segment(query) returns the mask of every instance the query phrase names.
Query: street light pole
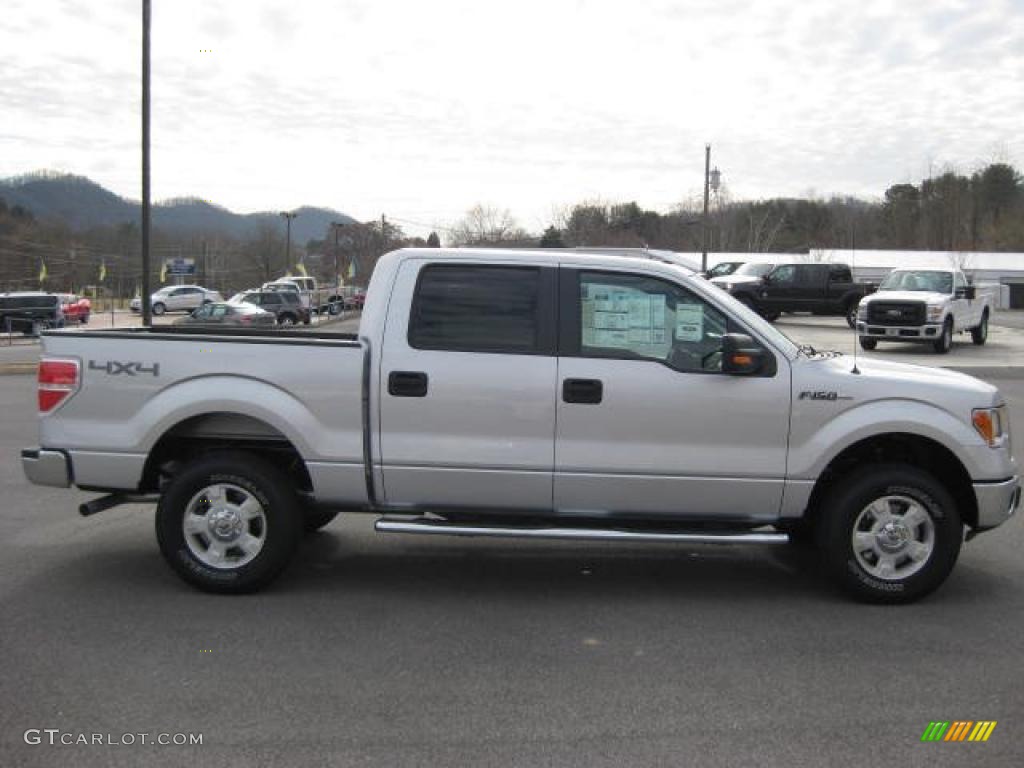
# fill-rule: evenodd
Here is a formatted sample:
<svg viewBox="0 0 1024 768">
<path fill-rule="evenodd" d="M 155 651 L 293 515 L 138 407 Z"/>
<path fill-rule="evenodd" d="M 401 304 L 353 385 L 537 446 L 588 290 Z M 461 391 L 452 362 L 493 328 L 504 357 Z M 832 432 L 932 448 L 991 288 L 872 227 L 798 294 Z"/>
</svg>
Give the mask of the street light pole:
<svg viewBox="0 0 1024 768">
<path fill-rule="evenodd" d="M 343 222 L 336 222 L 330 222 L 334 232 L 335 250 L 334 248 L 335 262 L 335 276 L 334 287 L 336 291 L 340 286 L 341 281 L 340 274 L 340 255 L 339 234 L 341 229 L 345 226 Z"/>
<path fill-rule="evenodd" d="M 151 0 L 143 0 L 142 103 L 142 234 L 142 291 L 141 304 L 143 325 L 148 327 L 152 324 L 150 293 L 150 232 L 151 212 L 150 189 L 150 50 Z"/>
<path fill-rule="evenodd" d="M 703 208 L 702 229 L 702 264 L 701 268 L 702 272 L 707 272 L 708 231 L 709 187 L 710 173 L 710 161 L 711 145 L 706 143 Z"/>
<path fill-rule="evenodd" d="M 280 215 L 285 218 L 287 226 L 286 227 L 286 254 L 285 275 L 290 271 L 290 251 L 291 239 L 290 232 L 292 220 L 297 217 L 298 213 L 296 212 L 281 212 Z"/>
</svg>

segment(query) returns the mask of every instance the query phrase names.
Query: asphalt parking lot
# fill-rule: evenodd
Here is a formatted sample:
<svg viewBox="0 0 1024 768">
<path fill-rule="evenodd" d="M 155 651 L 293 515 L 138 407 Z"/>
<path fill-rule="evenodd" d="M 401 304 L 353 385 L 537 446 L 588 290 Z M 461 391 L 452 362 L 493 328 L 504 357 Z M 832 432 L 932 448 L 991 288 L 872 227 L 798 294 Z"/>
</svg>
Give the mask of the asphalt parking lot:
<svg viewBox="0 0 1024 768">
<path fill-rule="evenodd" d="M 270 591 L 234 599 L 200 594 L 183 585 L 159 559 L 150 507 L 121 507 L 84 520 L 74 510 L 89 495 L 29 486 L 22 476 L 17 451 L 35 442 L 34 383 L 29 375 L 0 377 L 0 766 L 210 765 L 769 766 L 1010 766 L 1024 763 L 1024 535 L 1020 518 L 965 545 L 958 567 L 941 591 L 915 605 L 888 608 L 853 604 L 825 585 L 813 566 L 784 548 L 444 540 L 376 536 L 367 517 L 352 516 L 306 539 L 296 563 Z M 28 728 L 103 735 L 202 733 L 200 746 L 90 746 L 26 745 Z M 922 732 L 932 720 L 995 720 L 999 724 L 985 744 L 920 743 Z M 1018 461 L 1024 460 L 1024 378 L 983 375 L 1002 389 L 1010 405 Z M 827 340 L 845 332 L 824 322 L 812 331 Z M 807 319 L 785 318 L 781 326 L 800 326 Z"/>
</svg>

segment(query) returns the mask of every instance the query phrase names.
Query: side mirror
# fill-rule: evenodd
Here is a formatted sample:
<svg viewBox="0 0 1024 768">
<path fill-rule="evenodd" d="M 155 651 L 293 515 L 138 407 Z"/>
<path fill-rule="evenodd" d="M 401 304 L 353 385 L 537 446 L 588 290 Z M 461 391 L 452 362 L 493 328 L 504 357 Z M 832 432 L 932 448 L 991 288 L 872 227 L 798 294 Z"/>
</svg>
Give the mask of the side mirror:
<svg viewBox="0 0 1024 768">
<path fill-rule="evenodd" d="M 968 285 L 957 290 L 957 298 L 964 298 L 968 300 L 974 300 L 976 297 L 976 287 L 972 285 Z"/>
<path fill-rule="evenodd" d="M 766 274 L 761 277 L 761 279 L 762 283 L 766 285 L 770 284 L 772 281 L 771 275 L 770 274 Z"/>
<path fill-rule="evenodd" d="M 751 375 L 760 371 L 764 361 L 764 352 L 749 335 L 737 333 L 727 333 L 722 338 L 722 372 L 733 375 Z"/>
</svg>

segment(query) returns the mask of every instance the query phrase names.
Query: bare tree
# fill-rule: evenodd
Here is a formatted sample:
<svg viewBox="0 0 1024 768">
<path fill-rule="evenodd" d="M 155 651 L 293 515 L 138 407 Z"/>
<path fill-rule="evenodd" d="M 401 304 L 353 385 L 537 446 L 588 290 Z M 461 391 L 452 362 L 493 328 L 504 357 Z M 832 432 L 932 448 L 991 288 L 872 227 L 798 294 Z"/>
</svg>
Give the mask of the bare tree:
<svg viewBox="0 0 1024 768">
<path fill-rule="evenodd" d="M 528 239 L 528 235 L 517 223 L 508 210 L 477 204 L 470 209 L 463 218 L 452 229 L 451 238 L 454 245 L 487 245 L 501 243 L 519 242 Z"/>
</svg>

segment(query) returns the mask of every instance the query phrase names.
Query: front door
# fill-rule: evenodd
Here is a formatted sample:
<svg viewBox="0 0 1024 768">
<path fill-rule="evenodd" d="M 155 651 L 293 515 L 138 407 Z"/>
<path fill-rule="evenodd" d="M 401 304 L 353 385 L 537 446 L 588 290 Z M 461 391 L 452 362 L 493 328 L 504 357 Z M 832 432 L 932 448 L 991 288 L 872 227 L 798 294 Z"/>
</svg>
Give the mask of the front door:
<svg viewBox="0 0 1024 768">
<path fill-rule="evenodd" d="M 554 489 L 554 505 L 559 514 L 587 516 L 702 517 L 741 520 L 773 520 L 779 513 L 785 474 L 790 404 L 789 360 L 777 353 L 762 375 L 734 376 L 722 373 L 721 337 L 726 332 L 746 332 L 711 303 L 674 282 L 631 273 L 563 269 L 561 300 L 563 313 L 558 399 Z"/>
<path fill-rule="evenodd" d="M 380 369 L 380 456 L 384 493 L 388 506 L 441 510 L 464 509 L 475 511 L 518 510 L 549 512 L 551 508 L 554 441 L 556 371 L 555 342 L 555 268 L 494 263 L 432 263 L 422 258 L 403 262 L 390 299 Z"/>
</svg>

